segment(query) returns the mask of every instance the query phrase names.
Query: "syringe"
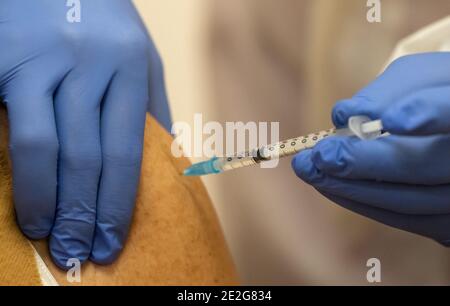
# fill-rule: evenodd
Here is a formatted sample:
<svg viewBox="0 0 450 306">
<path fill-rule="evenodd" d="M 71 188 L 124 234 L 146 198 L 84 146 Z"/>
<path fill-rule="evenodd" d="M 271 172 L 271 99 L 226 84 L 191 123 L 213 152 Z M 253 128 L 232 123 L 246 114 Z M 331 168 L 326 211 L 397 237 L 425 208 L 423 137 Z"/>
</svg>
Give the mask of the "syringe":
<svg viewBox="0 0 450 306">
<path fill-rule="evenodd" d="M 371 121 L 370 118 L 363 116 L 350 117 L 347 128 L 339 129 L 332 129 L 291 139 L 281 142 L 231 156 L 225 157 L 215 157 L 207 161 L 195 164 L 184 171 L 184 176 L 202 176 L 212 174 L 217 174 L 232 170 L 259 164 L 265 162 L 285 157 L 294 155 L 304 150 L 311 149 L 318 143 L 325 138 L 332 136 L 355 136 L 365 140 L 372 140 L 389 134 L 383 134 L 383 128 L 381 120 Z"/>
</svg>

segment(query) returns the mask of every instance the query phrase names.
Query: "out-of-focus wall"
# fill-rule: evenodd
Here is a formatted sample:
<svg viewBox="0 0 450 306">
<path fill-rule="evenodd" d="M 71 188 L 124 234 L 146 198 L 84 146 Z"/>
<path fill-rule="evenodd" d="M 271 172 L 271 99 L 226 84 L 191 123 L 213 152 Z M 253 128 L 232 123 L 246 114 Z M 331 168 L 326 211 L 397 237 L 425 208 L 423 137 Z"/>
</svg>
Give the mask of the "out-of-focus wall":
<svg viewBox="0 0 450 306">
<path fill-rule="evenodd" d="M 146 24 L 164 61 L 166 83 L 172 113 L 174 121 L 182 121 L 193 125 L 193 117 L 195 113 L 202 113 L 205 120 L 214 120 L 216 105 L 210 101 L 213 99 L 210 63 L 206 61 L 209 57 L 208 41 L 210 28 L 210 14 L 211 8 L 209 0 L 133 0 Z M 213 199 L 218 187 L 206 178 L 205 182 Z M 216 207 L 219 211 L 220 216 L 220 207 Z"/>
<path fill-rule="evenodd" d="M 210 88 L 207 74 L 209 69 L 205 60 L 208 51 L 205 47 L 208 28 L 208 0 L 134 0 L 135 3 L 156 43 L 158 49 L 162 55 L 165 67 L 168 92 L 174 120 L 192 122 L 192 112 L 208 112 L 214 104 L 208 103 Z"/>
<path fill-rule="evenodd" d="M 166 83 L 174 122 L 181 121 L 193 124 L 193 117 L 195 113 L 202 113 L 205 120 L 218 120 L 214 117 L 216 106 L 212 101 L 213 97 L 210 64 L 208 60 L 210 53 L 208 42 L 210 30 L 210 20 L 211 6 L 209 0 L 133 0 L 149 30 L 163 59 L 165 70 Z M 228 240 L 227 230 L 231 227 L 224 216 L 222 207 L 219 203 L 223 203 L 218 195 L 219 184 L 215 181 L 205 177 L 204 181 L 218 212 L 219 218 L 224 227 L 225 235 Z M 233 252 L 233 241 L 227 241 Z M 234 252 L 233 256 L 240 256 Z"/>
</svg>

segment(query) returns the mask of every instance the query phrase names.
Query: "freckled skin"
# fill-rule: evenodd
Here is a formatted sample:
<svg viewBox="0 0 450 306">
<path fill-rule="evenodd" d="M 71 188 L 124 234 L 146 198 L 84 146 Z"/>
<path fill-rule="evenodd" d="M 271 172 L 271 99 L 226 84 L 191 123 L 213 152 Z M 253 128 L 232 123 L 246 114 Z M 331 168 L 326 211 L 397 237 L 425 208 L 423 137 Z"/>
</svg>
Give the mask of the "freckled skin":
<svg viewBox="0 0 450 306">
<path fill-rule="evenodd" d="M 226 244 L 216 215 L 209 197 L 200 179 L 182 177 L 181 172 L 190 165 L 189 160 L 173 158 L 170 151 L 172 137 L 153 119 L 148 117 L 147 121 L 142 171 L 136 206 L 129 237 L 123 252 L 116 262 L 109 266 L 100 266 L 88 261 L 82 268 L 82 283 L 73 285 L 234 285 L 238 283 L 235 268 Z M 67 285 L 66 273 L 53 264 L 45 241 L 35 242 L 35 245 L 59 283 Z"/>
</svg>

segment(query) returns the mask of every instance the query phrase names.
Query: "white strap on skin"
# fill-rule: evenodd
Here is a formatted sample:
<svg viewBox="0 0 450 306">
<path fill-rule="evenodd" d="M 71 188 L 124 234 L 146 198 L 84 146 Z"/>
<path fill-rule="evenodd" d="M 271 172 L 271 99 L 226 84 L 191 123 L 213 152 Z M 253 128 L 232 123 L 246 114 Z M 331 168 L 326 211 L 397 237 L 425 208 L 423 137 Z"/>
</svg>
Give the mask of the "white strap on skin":
<svg viewBox="0 0 450 306">
<path fill-rule="evenodd" d="M 42 259 L 32 244 L 30 243 L 31 246 L 33 250 L 34 255 L 38 269 L 41 279 L 43 285 L 46 286 L 59 286 L 59 285 L 55 279 Z"/>
</svg>

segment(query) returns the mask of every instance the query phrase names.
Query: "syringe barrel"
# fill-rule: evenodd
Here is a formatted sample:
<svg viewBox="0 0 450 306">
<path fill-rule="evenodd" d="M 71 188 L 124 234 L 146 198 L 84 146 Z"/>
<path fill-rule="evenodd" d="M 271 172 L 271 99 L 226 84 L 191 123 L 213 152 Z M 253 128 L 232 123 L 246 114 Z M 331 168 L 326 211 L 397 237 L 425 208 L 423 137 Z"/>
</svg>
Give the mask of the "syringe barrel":
<svg viewBox="0 0 450 306">
<path fill-rule="evenodd" d="M 277 159 L 284 157 L 293 155 L 307 149 L 313 148 L 316 144 L 325 138 L 336 135 L 336 129 L 330 129 L 318 133 L 310 134 L 306 136 L 295 138 L 289 140 L 266 146 L 251 152 L 247 152 L 230 157 L 218 158 L 216 162 L 218 167 L 223 171 L 227 171 L 258 164 L 262 162 Z"/>
<path fill-rule="evenodd" d="M 253 154 L 250 154 L 247 152 L 243 154 L 239 154 L 232 157 L 227 157 L 219 158 L 216 162 L 218 167 L 220 167 L 222 171 L 227 171 L 231 170 L 245 167 L 255 165 L 258 163 Z"/>
<path fill-rule="evenodd" d="M 328 130 L 319 132 L 319 133 L 310 134 L 306 136 L 295 138 L 272 145 L 267 146 L 260 149 L 260 154 L 263 160 L 270 160 L 277 159 L 293 155 L 300 152 L 304 150 L 313 148 L 316 144 L 325 138 L 336 135 L 336 129 L 330 129 Z"/>
</svg>

